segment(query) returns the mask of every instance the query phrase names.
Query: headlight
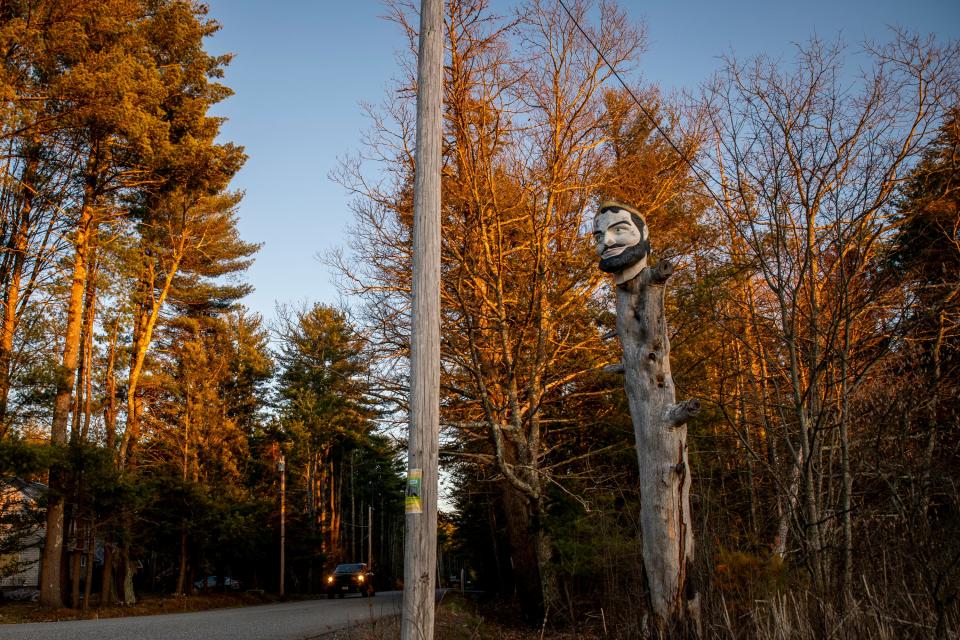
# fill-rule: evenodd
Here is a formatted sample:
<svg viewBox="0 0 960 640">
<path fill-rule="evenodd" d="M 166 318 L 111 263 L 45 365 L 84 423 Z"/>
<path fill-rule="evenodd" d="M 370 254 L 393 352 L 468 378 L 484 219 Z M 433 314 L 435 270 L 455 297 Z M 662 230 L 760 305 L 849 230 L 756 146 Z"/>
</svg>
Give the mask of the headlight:
<svg viewBox="0 0 960 640">
<path fill-rule="evenodd" d="M 363 577 L 365 576 L 361 575 L 359 576 L 358 577 L 358 582 L 363 583 L 365 578 Z"/>
<path fill-rule="evenodd" d="M 328 576 L 327 581 L 328 584 L 330 584 L 334 582 L 334 576 L 330 575 L 332 576 Z"/>
</svg>

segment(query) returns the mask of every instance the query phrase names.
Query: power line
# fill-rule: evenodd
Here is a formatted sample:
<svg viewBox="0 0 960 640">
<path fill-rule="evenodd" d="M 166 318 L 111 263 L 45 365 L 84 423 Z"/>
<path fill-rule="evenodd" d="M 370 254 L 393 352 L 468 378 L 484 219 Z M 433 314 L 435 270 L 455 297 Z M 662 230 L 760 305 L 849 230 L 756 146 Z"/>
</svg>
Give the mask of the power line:
<svg viewBox="0 0 960 640">
<path fill-rule="evenodd" d="M 729 215 L 725 205 L 702 176 L 698 168 L 693 162 L 674 142 L 622 78 L 614 66 L 610 64 L 606 57 L 590 36 L 583 28 L 563 0 L 558 0 L 560 5 L 585 39 L 589 42 L 600 58 L 660 135 L 665 139 L 670 146 L 690 168 L 696 178 L 704 187 L 712 198 L 723 211 Z"/>
</svg>

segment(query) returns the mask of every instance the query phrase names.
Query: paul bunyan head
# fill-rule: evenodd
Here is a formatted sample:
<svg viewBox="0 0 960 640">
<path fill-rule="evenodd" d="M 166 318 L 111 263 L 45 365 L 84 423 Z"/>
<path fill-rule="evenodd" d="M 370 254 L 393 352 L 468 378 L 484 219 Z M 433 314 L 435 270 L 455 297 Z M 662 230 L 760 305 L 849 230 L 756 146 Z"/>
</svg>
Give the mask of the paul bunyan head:
<svg viewBox="0 0 960 640">
<path fill-rule="evenodd" d="M 601 204 L 594 219 L 593 232 L 597 253 L 600 258 L 599 267 L 602 271 L 613 274 L 618 285 L 635 277 L 645 267 L 649 248 L 648 230 L 643 217 L 635 208 L 616 201 L 606 201 Z"/>
</svg>

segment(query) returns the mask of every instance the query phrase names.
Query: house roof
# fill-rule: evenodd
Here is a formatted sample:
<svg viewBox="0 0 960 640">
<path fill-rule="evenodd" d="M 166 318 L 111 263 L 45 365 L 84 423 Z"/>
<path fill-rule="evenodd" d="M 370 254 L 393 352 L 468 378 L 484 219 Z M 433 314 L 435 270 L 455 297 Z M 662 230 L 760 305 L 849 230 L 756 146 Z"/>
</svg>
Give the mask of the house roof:
<svg viewBox="0 0 960 640">
<path fill-rule="evenodd" d="M 28 501 L 35 502 L 46 495 L 48 489 L 46 485 L 38 482 L 34 482 L 23 479 L 19 477 L 11 477 L 13 478 L 0 479 L 0 490 L 4 491 L 9 490 L 21 493 Z"/>
</svg>

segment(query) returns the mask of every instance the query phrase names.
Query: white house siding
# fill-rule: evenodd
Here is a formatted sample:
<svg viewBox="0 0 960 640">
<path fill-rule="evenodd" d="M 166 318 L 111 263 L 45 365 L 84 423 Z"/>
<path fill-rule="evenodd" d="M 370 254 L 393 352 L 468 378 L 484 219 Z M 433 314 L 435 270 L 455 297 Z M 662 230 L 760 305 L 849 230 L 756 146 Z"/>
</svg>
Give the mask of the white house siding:
<svg viewBox="0 0 960 640">
<path fill-rule="evenodd" d="M 18 570 L 11 575 L 0 578 L 0 588 L 6 589 L 23 587 L 38 588 L 40 581 L 40 549 L 45 535 L 44 526 L 30 526 L 31 530 L 22 540 L 22 546 L 19 552 L 0 558 L 0 564 L 6 565 L 9 561 L 18 563 Z M 30 482 L 17 478 L 0 481 L 0 513 L 8 513 L 12 510 L 27 508 L 36 504 L 37 500 L 47 488 L 42 484 Z"/>
<path fill-rule="evenodd" d="M 16 573 L 10 576 L 0 579 L 0 588 L 12 588 L 27 587 L 38 588 L 40 580 L 39 572 L 40 570 L 40 550 L 38 546 L 32 546 L 21 551 L 17 560 L 20 564 L 20 570 Z"/>
</svg>

